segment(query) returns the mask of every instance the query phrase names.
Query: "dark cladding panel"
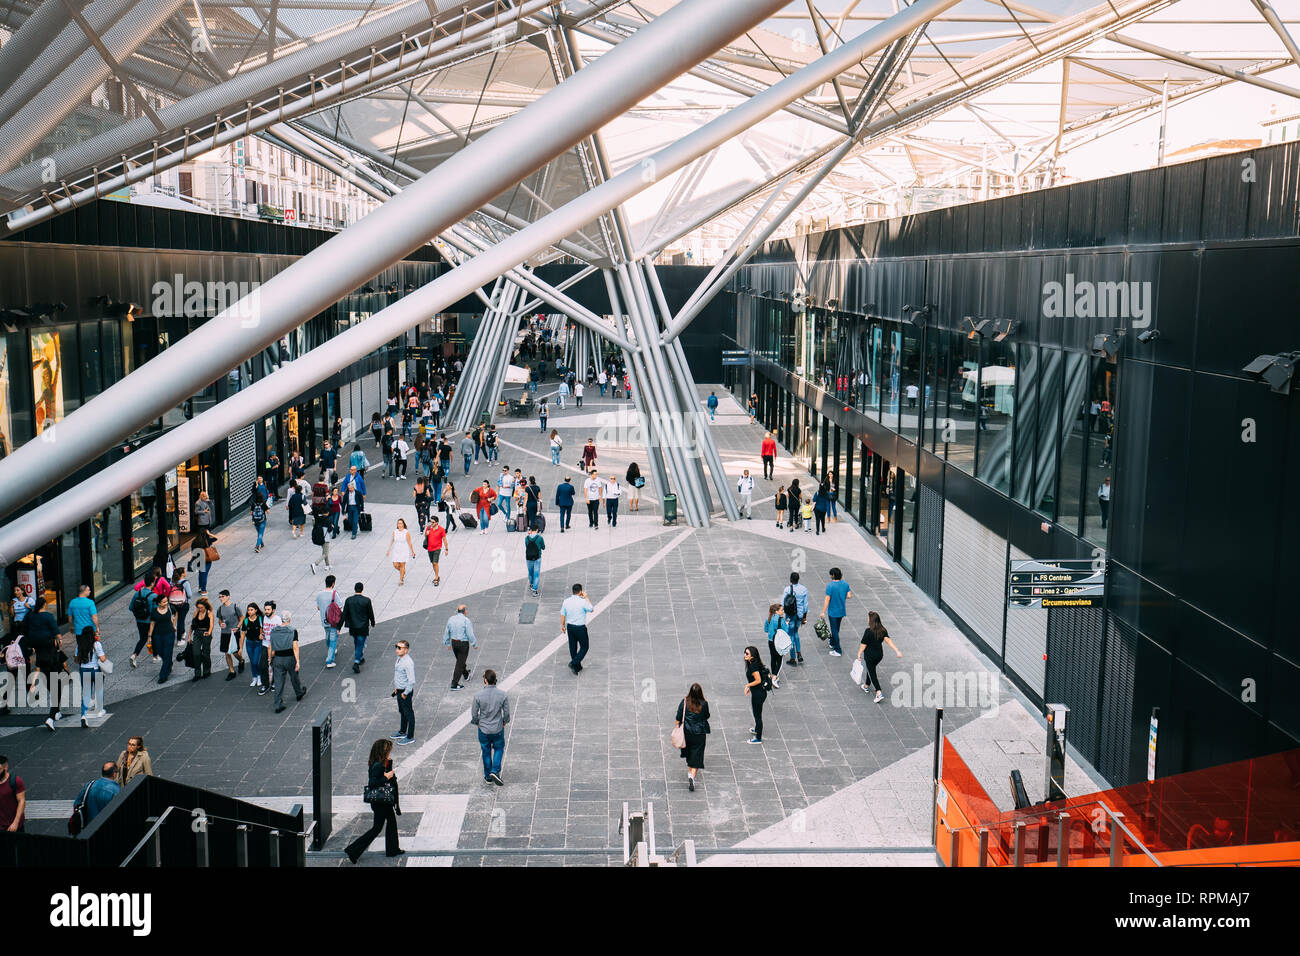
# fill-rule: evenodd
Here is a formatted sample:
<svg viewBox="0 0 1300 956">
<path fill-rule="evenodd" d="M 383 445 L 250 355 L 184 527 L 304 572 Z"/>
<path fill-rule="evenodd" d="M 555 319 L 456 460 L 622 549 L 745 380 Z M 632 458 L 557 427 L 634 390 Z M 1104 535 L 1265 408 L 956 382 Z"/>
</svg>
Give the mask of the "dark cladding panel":
<svg viewBox="0 0 1300 956">
<path fill-rule="evenodd" d="M 1095 192 L 1095 207 L 1094 228 L 1097 245 L 1122 245 L 1128 240 L 1128 209 L 1130 185 L 1128 176 L 1108 177 L 1097 182 Z"/>
<path fill-rule="evenodd" d="M 1239 153 L 1210 158 L 1204 164 L 1204 187 L 1202 195 L 1202 229 L 1205 240 L 1237 240 L 1245 237 L 1253 187 L 1254 172 L 1250 168 L 1255 162 L 1252 153 Z"/>
<path fill-rule="evenodd" d="M 1163 206 L 1164 168 L 1136 171 L 1129 176 L 1129 229 L 1128 242 L 1134 244 L 1157 243 L 1161 238 L 1161 223 Z"/>
<path fill-rule="evenodd" d="M 1247 238 L 1258 238 L 1300 235 L 1300 167 L 1300 141 L 1254 152 L 1256 181 L 1251 185 Z"/>
<path fill-rule="evenodd" d="M 1201 217 L 1205 170 L 1204 164 L 1197 161 L 1166 167 L 1162 224 L 1162 239 L 1166 242 L 1195 241 L 1201 237 Z"/>
<path fill-rule="evenodd" d="M 1068 244 L 1069 211 L 1071 203 L 1071 188 L 1063 186 L 1045 190 L 1041 194 L 1043 198 L 1042 238 L 1037 247 L 1046 249 L 1063 248 Z"/>
<path fill-rule="evenodd" d="M 1069 187 L 1068 228 L 1066 244 L 1072 247 L 1080 247 L 1097 245 L 1097 231 L 1095 227 L 1097 180 L 1082 182 Z"/>
<path fill-rule="evenodd" d="M 1208 249 L 1204 252 L 1196 340 L 1196 367 L 1200 370 L 1244 378 L 1243 367 L 1260 355 L 1287 352 L 1300 348 L 1295 319 L 1296 302 L 1300 302 L 1300 249 L 1292 245 L 1233 249 Z"/>
</svg>

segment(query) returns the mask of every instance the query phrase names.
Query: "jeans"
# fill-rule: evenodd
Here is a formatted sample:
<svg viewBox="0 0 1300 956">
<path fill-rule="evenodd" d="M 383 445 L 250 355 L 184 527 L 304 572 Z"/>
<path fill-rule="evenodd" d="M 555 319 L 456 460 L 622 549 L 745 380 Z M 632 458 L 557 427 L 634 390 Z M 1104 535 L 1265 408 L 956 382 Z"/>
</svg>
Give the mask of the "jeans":
<svg viewBox="0 0 1300 956">
<path fill-rule="evenodd" d="M 441 476 L 441 472 L 436 472 L 436 477 L 432 480 L 433 498 L 435 504 L 441 503 L 442 497 L 442 488 L 443 484 Z"/>
<path fill-rule="evenodd" d="M 175 652 L 176 634 L 170 632 L 161 636 L 161 638 L 155 637 L 155 651 L 162 659 L 159 681 L 164 681 L 168 679 L 171 673 Z"/>
<path fill-rule="evenodd" d="M 576 407 L 581 408 L 583 399 L 582 396 L 576 396 Z"/>
<path fill-rule="evenodd" d="M 282 706 L 283 693 L 288 682 L 292 681 L 296 696 L 302 696 L 304 692 L 292 653 L 276 655 L 273 661 L 275 675 L 274 688 L 274 704 L 277 709 Z"/>
<path fill-rule="evenodd" d="M 491 774 L 499 774 L 501 770 L 504 747 L 505 734 L 503 729 L 493 734 L 486 734 L 482 730 L 478 730 L 478 739 L 481 747 L 485 779 Z"/>
<path fill-rule="evenodd" d="M 790 651 L 788 655 L 789 659 L 796 660 L 801 653 L 801 647 L 799 635 L 799 628 L 797 622 L 793 628 L 786 628 L 792 637 L 792 643 Z"/>
<path fill-rule="evenodd" d="M 478 514 L 480 531 L 488 529 L 490 522 L 490 509 L 486 508 L 479 510 Z"/>
<path fill-rule="evenodd" d="M 558 508 L 560 520 L 560 528 L 563 530 L 571 527 L 571 523 L 572 505 L 559 505 Z"/>
<path fill-rule="evenodd" d="M 472 459 L 471 455 L 466 454 L 463 455 L 464 463 L 464 472 L 467 476 L 470 472 L 471 465 L 472 463 Z"/>
<path fill-rule="evenodd" d="M 715 406 L 710 406 L 709 409 L 710 418 L 711 422 L 715 420 L 715 413 L 716 409 Z"/>
<path fill-rule="evenodd" d="M 539 416 L 540 430 L 543 434 L 546 430 L 547 420 L 547 416 Z"/>
<path fill-rule="evenodd" d="M 571 658 L 571 664 L 576 664 L 580 670 L 582 660 L 587 654 L 589 647 L 589 637 L 586 625 L 578 625 L 568 624 L 566 627 Z"/>
<path fill-rule="evenodd" d="M 394 466 L 394 459 L 392 453 L 383 455 L 384 469 L 384 477 L 386 478 L 395 475 Z"/>
<path fill-rule="evenodd" d="M 540 589 L 540 575 L 541 561 L 539 557 L 538 559 L 526 559 L 527 568 L 530 587 L 534 590 Z"/>
<path fill-rule="evenodd" d="M 832 518 L 837 518 L 837 504 L 836 499 L 831 499 L 829 503 L 829 512 Z"/>
<path fill-rule="evenodd" d="M 762 711 L 767 695 L 765 690 L 760 686 L 750 688 L 751 706 L 754 719 L 754 737 L 761 741 L 763 732 Z"/>
<path fill-rule="evenodd" d="M 840 639 L 840 628 L 844 617 L 828 617 L 830 632 L 830 636 L 829 641 L 830 649 L 837 652 L 841 652 Z"/>
<path fill-rule="evenodd" d="M 602 397 L 605 397 L 607 384 L 602 382 L 599 386 L 600 393 Z"/>
<path fill-rule="evenodd" d="M 204 565 L 198 570 L 198 576 L 200 591 L 204 593 L 207 589 L 207 582 L 209 574 L 208 566 L 205 561 Z"/>
<path fill-rule="evenodd" d="M 340 529 L 341 509 L 340 511 L 331 513 L 330 520 L 330 529 L 333 535 L 337 536 Z"/>
<path fill-rule="evenodd" d="M 563 411 L 566 407 L 566 397 L 562 392 L 558 397 L 559 408 Z"/>
<path fill-rule="evenodd" d="M 246 649 L 251 671 L 255 677 L 260 677 L 260 663 L 262 648 L 259 640 L 254 640 L 250 643 L 246 643 Z"/>
<path fill-rule="evenodd" d="M 138 636 L 138 640 L 132 655 L 133 657 L 138 656 L 148 643 L 149 639 L 149 621 L 136 621 Z"/>
<path fill-rule="evenodd" d="M 475 446 L 474 459 L 476 463 L 479 459 L 481 454 L 486 458 L 487 450 L 484 443 L 480 442 Z"/>
<path fill-rule="evenodd" d="M 81 718 L 85 718 L 88 710 L 93 703 L 95 688 L 95 676 L 99 674 L 99 667 L 82 665 L 80 669 L 81 681 Z M 100 704 L 100 709 L 104 708 L 102 698 Z"/>
<path fill-rule="evenodd" d="M 511 515 L 511 508 L 513 500 L 508 494 L 501 494 L 498 498 L 498 503 L 502 513 L 509 522 Z"/>
<path fill-rule="evenodd" d="M 354 642 L 354 664 L 360 664 L 363 659 L 368 633 L 354 633 L 351 635 Z"/>
<path fill-rule="evenodd" d="M 355 505 L 348 505 L 348 514 L 351 531 L 351 536 L 354 540 L 357 537 L 359 528 L 359 508 Z"/>
<path fill-rule="evenodd" d="M 399 733 L 408 738 L 413 738 L 415 733 L 415 719 L 413 705 L 413 690 L 404 693 L 399 692 L 396 698 L 400 719 Z"/>
<path fill-rule="evenodd" d="M 266 521 L 264 520 L 259 522 L 254 522 L 254 526 L 257 531 L 257 540 L 256 544 L 259 548 L 263 546 L 263 541 L 266 525 Z"/>
<path fill-rule="evenodd" d="M 494 462 L 499 460 L 499 448 L 495 445 L 487 446 L 485 452 L 487 461 Z"/>
<path fill-rule="evenodd" d="M 551 448 L 551 454 L 552 464 L 558 466 L 560 462 L 561 449 L 557 448 Z"/>
<path fill-rule="evenodd" d="M 606 514 L 608 523 L 612 527 L 616 526 L 618 513 L 619 498 L 606 498 Z"/>
<path fill-rule="evenodd" d="M 338 638 L 338 629 L 324 623 L 324 630 L 327 643 L 327 652 L 326 665 L 334 663 L 337 650 Z"/>
</svg>

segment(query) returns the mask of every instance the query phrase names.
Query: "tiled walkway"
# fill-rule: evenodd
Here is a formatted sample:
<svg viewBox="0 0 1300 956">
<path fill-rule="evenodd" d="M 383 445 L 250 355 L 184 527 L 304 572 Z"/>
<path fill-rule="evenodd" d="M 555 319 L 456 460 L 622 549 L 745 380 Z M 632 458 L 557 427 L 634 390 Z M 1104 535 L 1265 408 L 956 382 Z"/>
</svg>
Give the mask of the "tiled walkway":
<svg viewBox="0 0 1300 956">
<path fill-rule="evenodd" d="M 335 722 L 334 791 L 342 808 L 328 849 L 337 850 L 369 821 L 358 801 L 369 743 L 396 730 L 396 709 L 390 697 L 394 639 L 407 638 L 417 669 L 417 742 L 395 752 L 406 809 L 401 820 L 404 846 L 428 849 L 458 847 L 455 864 L 606 864 L 605 857 L 480 856 L 476 848 L 597 848 L 619 846 L 618 817 L 624 801 L 638 809 L 653 801 L 660 850 L 694 839 L 703 858 L 709 846 L 782 845 L 795 819 L 826 846 L 924 844 L 933 713 L 910 688 L 922 674 L 974 674 L 990 697 L 947 708 L 947 727 L 970 743 L 973 764 L 999 740 L 1019 740 L 1026 782 L 1041 778 L 1041 731 L 1009 687 L 921 592 L 846 519 L 819 536 L 774 528 L 771 482 L 757 478 L 753 521 L 716 519 L 708 530 L 663 526 L 652 482 L 641 515 L 628 514 L 625 498 L 617 529 L 590 530 L 580 509 L 571 532 L 560 536 L 552 491 L 589 435 L 597 439 L 600 471 L 622 474 L 632 458 L 647 462 L 617 416 L 628 404 L 601 399 L 593 389 L 591 401 L 551 416 L 565 438 L 568 466 L 554 467 L 536 421 L 501 421 L 501 463 L 475 465 L 469 481 L 495 476 L 503 463 L 538 476 L 549 521 L 540 600 L 526 590 L 522 535 L 507 534 L 499 517 L 487 537 L 461 530 L 452 536 L 437 589 L 422 554 L 401 588 L 383 552 L 398 515 L 414 524 L 410 481 L 369 480 L 375 532 L 335 543 L 333 559 L 343 592 L 362 579 L 378 616 L 361 675 L 350 672 L 350 638 L 341 638 L 341 667 L 327 671 L 313 596 L 324 582 L 308 568 L 319 549 L 291 538 L 278 511 L 262 554 L 252 554 L 252 526 L 238 521 L 223 531 L 209 592 L 229 586 L 239 604 L 273 599 L 293 612 L 304 640 L 303 677 L 309 696 L 280 716 L 242 680 L 191 683 L 183 666 L 168 685 L 153 684 L 157 664 L 125 667 L 134 630 L 122 598 L 103 615 L 109 655 L 121 665 L 108 684 L 110 717 L 92 729 L 24 730 L 4 740 L 14 770 L 26 779 L 35 808 L 59 808 L 105 757 L 115 757 L 129 734 L 144 734 L 157 773 L 252 800 L 310 801 L 309 725 L 315 714 L 331 708 Z M 502 789 L 484 783 L 468 707 L 473 690 L 449 691 L 452 654 L 441 645 L 444 622 L 460 600 L 468 603 L 481 646 L 471 654 L 475 689 L 484 666 L 497 669 L 512 700 Z M 786 670 L 766 709 L 764 745 L 748 745 L 751 717 L 740 671 L 744 646 L 766 647 L 761 623 L 795 568 L 814 595 L 803 641 L 806 666 Z M 667 741 L 676 705 L 692 681 L 701 682 L 714 716 L 700 785 L 688 793 L 685 764 Z M 880 674 L 894 693 L 877 706 L 848 677 L 868 609 L 879 610 L 905 657 L 887 657 Z M 723 404 L 713 428 L 728 472 L 762 474 L 757 452 L 762 430 L 720 389 Z M 559 603 L 581 581 L 599 612 L 591 623 L 592 647 L 581 676 L 571 675 L 559 629 Z M 854 592 L 844 629 L 845 657 L 832 659 L 811 629 L 832 564 L 841 567 Z M 897 799 L 864 817 L 858 793 L 878 791 L 883 780 Z M 988 791 L 1005 792 L 1005 767 L 989 763 Z M 784 458 L 776 474 L 784 482 L 803 470 Z M 929 862 L 924 856 L 873 862 Z"/>
</svg>

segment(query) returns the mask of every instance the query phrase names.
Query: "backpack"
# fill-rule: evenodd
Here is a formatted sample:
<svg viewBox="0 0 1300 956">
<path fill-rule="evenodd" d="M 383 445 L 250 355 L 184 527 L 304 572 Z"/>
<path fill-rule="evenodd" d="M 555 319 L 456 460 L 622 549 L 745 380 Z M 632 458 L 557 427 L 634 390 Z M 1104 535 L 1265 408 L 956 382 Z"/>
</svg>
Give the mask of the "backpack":
<svg viewBox="0 0 1300 956">
<path fill-rule="evenodd" d="M 136 621 L 142 622 L 147 621 L 150 611 L 149 600 L 148 595 L 151 593 L 149 588 L 142 588 L 136 592 L 129 605 L 129 609 Z"/>
<path fill-rule="evenodd" d="M 337 602 L 337 591 L 332 592 L 331 602 L 327 607 L 325 615 L 326 621 L 330 627 L 337 628 L 341 625 L 343 617 L 342 613 L 342 609 Z"/>
<path fill-rule="evenodd" d="M 541 550 L 537 543 L 537 538 L 530 534 L 526 539 L 526 544 L 525 555 L 527 560 L 539 560 L 541 555 Z"/>
<path fill-rule="evenodd" d="M 259 503 L 255 502 L 252 507 L 251 512 L 251 518 L 254 523 L 264 521 L 266 517 L 264 507 Z"/>
<path fill-rule="evenodd" d="M 792 586 L 783 598 L 782 610 L 784 617 L 794 620 L 798 620 L 798 602 Z"/>
<path fill-rule="evenodd" d="M 4 660 L 5 666 L 12 669 L 16 669 L 22 666 L 26 662 L 26 657 L 22 649 L 20 639 L 15 637 L 5 649 L 4 656 Z"/>
<path fill-rule="evenodd" d="M 68 821 L 68 831 L 71 836 L 76 836 L 80 834 L 87 824 L 86 813 L 86 804 L 91 786 L 93 786 L 93 782 L 86 785 L 78 796 Z"/>
</svg>

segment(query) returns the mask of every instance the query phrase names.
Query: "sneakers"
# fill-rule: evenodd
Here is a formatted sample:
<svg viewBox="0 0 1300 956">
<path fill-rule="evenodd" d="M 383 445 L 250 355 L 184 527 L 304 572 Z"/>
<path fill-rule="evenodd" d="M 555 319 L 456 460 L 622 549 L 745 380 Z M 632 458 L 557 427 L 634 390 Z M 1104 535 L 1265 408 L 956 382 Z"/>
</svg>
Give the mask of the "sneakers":
<svg viewBox="0 0 1300 956">
<path fill-rule="evenodd" d="M 138 668 L 137 660 L 134 654 L 130 656 L 129 661 L 131 668 L 134 669 Z"/>
<path fill-rule="evenodd" d="M 265 686 L 259 686 L 258 691 L 258 696 L 264 696 L 268 692 L 268 688 Z"/>
<path fill-rule="evenodd" d="M 283 704 L 275 709 L 274 713 L 278 714 L 288 709 Z"/>
<path fill-rule="evenodd" d="M 360 673 L 360 665 L 354 662 L 352 666 L 353 673 Z"/>
<path fill-rule="evenodd" d="M 396 740 L 396 745 L 409 745 L 414 743 L 414 737 L 405 736 L 400 738 Z"/>
<path fill-rule="evenodd" d="M 93 716 L 100 719 L 105 718 L 109 715 L 105 709 L 101 709 L 98 713 Z"/>
<path fill-rule="evenodd" d="M 325 664 L 326 669 L 332 669 L 336 667 L 336 663 L 332 661 Z"/>
<path fill-rule="evenodd" d="M 390 739 L 396 740 L 400 740 L 405 738 L 405 733 L 397 732 L 389 735 Z"/>
<path fill-rule="evenodd" d="M 695 792 L 695 781 L 693 777 L 688 777 L 688 787 L 690 792 Z"/>
<path fill-rule="evenodd" d="M 498 773 L 491 773 L 487 776 L 490 781 L 498 786 L 504 786 L 504 782 Z"/>
<path fill-rule="evenodd" d="M 763 744 L 761 738 L 754 737 L 747 741 L 748 744 Z"/>
<path fill-rule="evenodd" d="M 249 686 L 252 687 L 257 687 L 260 682 L 258 678 L 254 677 Z"/>
<path fill-rule="evenodd" d="M 828 653 L 833 657 L 841 657 L 842 655 L 840 651 L 832 650 Z"/>
<path fill-rule="evenodd" d="M 52 732 L 56 730 L 53 719 L 47 717 L 44 722 L 44 725 Z"/>
<path fill-rule="evenodd" d="M 878 703 L 882 702 L 884 698 L 883 691 L 877 691 L 873 702 Z"/>
<path fill-rule="evenodd" d="M 772 684 L 774 689 L 779 689 L 780 685 L 777 675 L 772 675 L 771 678 Z"/>
<path fill-rule="evenodd" d="M 311 562 L 309 565 L 313 575 L 316 575 L 317 571 L 317 565 L 315 562 Z"/>
<path fill-rule="evenodd" d="M 229 672 L 225 679 L 229 681 L 236 679 L 237 675 L 236 672 L 231 671 L 233 672 Z"/>
</svg>

